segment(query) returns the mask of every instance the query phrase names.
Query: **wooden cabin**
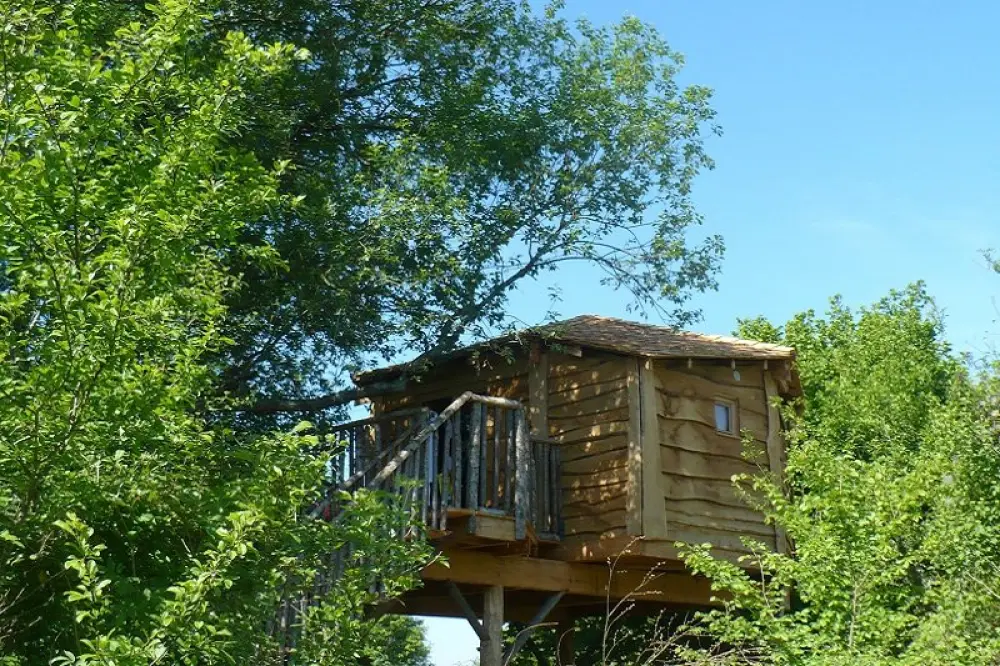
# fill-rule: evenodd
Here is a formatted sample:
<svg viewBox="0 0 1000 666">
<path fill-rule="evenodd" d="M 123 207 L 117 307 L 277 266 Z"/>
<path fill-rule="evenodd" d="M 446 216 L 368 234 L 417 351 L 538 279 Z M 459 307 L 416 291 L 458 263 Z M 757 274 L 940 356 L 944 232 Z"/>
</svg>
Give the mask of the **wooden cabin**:
<svg viewBox="0 0 1000 666">
<path fill-rule="evenodd" d="M 406 490 L 427 526 L 432 543 L 447 557 L 450 566 L 432 565 L 423 572 L 424 585 L 390 608 L 391 612 L 467 617 L 483 641 L 482 664 L 499 664 L 499 628 L 504 620 L 568 622 L 585 613 L 604 613 L 606 601 L 635 594 L 641 608 L 691 608 L 711 605 L 708 583 L 685 572 L 674 542 L 711 543 L 717 555 L 734 559 L 750 552 L 741 538 L 748 537 L 771 549 L 786 549 L 784 535 L 745 503 L 731 480 L 737 474 L 783 473 L 784 445 L 776 401 L 798 392 L 792 348 L 720 336 L 704 335 L 598 316 L 581 316 L 459 350 L 426 363 L 397 365 L 361 374 L 354 379 L 359 386 L 374 389 L 371 418 L 342 427 L 342 437 L 350 443 L 343 464 L 345 484 L 393 487 L 395 477 L 417 479 Z M 651 569 L 662 573 L 649 581 Z"/>
</svg>

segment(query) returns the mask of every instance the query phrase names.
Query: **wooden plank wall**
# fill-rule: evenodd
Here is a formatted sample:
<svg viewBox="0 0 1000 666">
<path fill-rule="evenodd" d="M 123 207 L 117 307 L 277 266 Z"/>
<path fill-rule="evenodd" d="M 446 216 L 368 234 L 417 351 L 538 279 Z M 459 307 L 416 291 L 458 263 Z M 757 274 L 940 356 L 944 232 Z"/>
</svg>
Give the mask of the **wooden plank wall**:
<svg viewBox="0 0 1000 666">
<path fill-rule="evenodd" d="M 512 359 L 496 354 L 483 354 L 477 359 L 461 359 L 431 367 L 421 378 L 410 381 L 403 392 L 372 399 L 375 415 L 407 407 L 421 406 L 433 402 L 455 399 L 465 391 L 520 400 L 527 405 L 529 397 L 528 380 L 528 360 L 523 353 Z"/>
<path fill-rule="evenodd" d="M 585 350 L 581 358 L 553 352 L 549 352 L 548 411 L 549 436 L 560 442 L 562 461 L 564 544 L 571 552 L 599 540 L 623 536 L 626 530 L 628 485 L 628 461 L 627 457 L 629 425 L 628 357 Z"/>
<path fill-rule="evenodd" d="M 673 362 L 659 361 L 655 365 L 661 463 L 661 483 L 668 540 L 696 543 L 711 542 L 717 549 L 738 555 L 749 551 L 740 541 L 741 535 L 754 538 L 773 548 L 775 544 L 775 528 L 765 524 L 762 515 L 750 509 L 730 480 L 737 474 L 756 474 L 770 470 L 767 444 L 769 436 L 768 409 L 763 364 L 743 364 L 739 366 L 740 379 L 736 380 L 730 366 L 695 362 L 691 367 Z M 742 456 L 744 447 L 739 438 L 719 433 L 715 429 L 714 408 L 716 398 L 734 402 L 738 409 L 738 428 L 753 432 L 754 441 L 752 462 Z"/>
</svg>

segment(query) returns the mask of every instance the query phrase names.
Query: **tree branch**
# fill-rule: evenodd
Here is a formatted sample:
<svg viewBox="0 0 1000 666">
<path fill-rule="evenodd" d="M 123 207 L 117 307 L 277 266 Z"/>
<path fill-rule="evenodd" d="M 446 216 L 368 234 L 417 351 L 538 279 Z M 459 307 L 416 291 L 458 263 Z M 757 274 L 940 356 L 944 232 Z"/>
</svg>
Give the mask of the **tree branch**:
<svg viewBox="0 0 1000 666">
<path fill-rule="evenodd" d="M 346 389 L 321 396 L 311 398 L 293 399 L 266 399 L 246 406 L 238 407 L 234 411 L 263 415 L 290 412 L 314 412 L 342 405 L 354 400 L 376 396 L 403 390 L 406 384 L 406 376 L 394 380 L 381 382 L 374 382 L 365 386 Z"/>
</svg>

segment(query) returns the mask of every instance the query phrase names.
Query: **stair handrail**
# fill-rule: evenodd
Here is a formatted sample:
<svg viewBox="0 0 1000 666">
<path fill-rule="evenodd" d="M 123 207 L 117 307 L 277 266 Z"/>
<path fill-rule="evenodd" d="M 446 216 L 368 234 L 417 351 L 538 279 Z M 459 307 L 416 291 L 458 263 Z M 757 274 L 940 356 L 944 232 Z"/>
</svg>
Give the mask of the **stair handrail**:
<svg viewBox="0 0 1000 666">
<path fill-rule="evenodd" d="M 371 485 L 376 486 L 381 483 L 397 470 L 400 466 L 423 442 L 428 437 L 449 419 L 467 403 L 472 401 L 484 404 L 513 409 L 523 409 L 523 404 L 516 400 L 476 394 L 470 391 L 463 393 L 413 436 L 410 443 L 399 452 L 372 480 Z"/>
<path fill-rule="evenodd" d="M 338 491 L 348 491 L 361 479 L 377 467 L 387 455 L 412 437 L 417 426 L 415 424 L 394 440 L 363 469 L 353 474 L 338 486 Z M 433 413 L 428 408 L 409 408 L 392 412 L 380 417 L 372 417 L 351 422 L 338 427 L 334 430 L 341 430 L 368 422 L 375 423 L 385 420 L 393 416 L 427 414 Z"/>
<path fill-rule="evenodd" d="M 413 407 L 409 408 L 404 408 L 385 413 L 385 414 L 370 416 L 360 419 L 358 419 L 344 423 L 338 424 L 331 429 L 337 431 L 349 429 L 363 424 L 376 423 L 400 416 L 411 415 L 426 411 L 431 411 L 424 407 Z"/>
</svg>

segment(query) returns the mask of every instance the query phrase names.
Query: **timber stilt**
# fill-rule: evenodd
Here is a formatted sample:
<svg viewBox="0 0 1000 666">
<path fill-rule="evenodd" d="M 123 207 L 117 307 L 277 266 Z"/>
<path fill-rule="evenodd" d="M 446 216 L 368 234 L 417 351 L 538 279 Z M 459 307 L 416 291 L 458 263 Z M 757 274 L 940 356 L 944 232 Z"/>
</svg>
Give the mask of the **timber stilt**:
<svg viewBox="0 0 1000 666">
<path fill-rule="evenodd" d="M 485 629 L 486 637 L 480 639 L 480 666 L 503 666 L 503 634 L 504 610 L 504 588 L 500 586 L 492 586 L 485 589 L 484 596 L 483 625 Z"/>
</svg>

